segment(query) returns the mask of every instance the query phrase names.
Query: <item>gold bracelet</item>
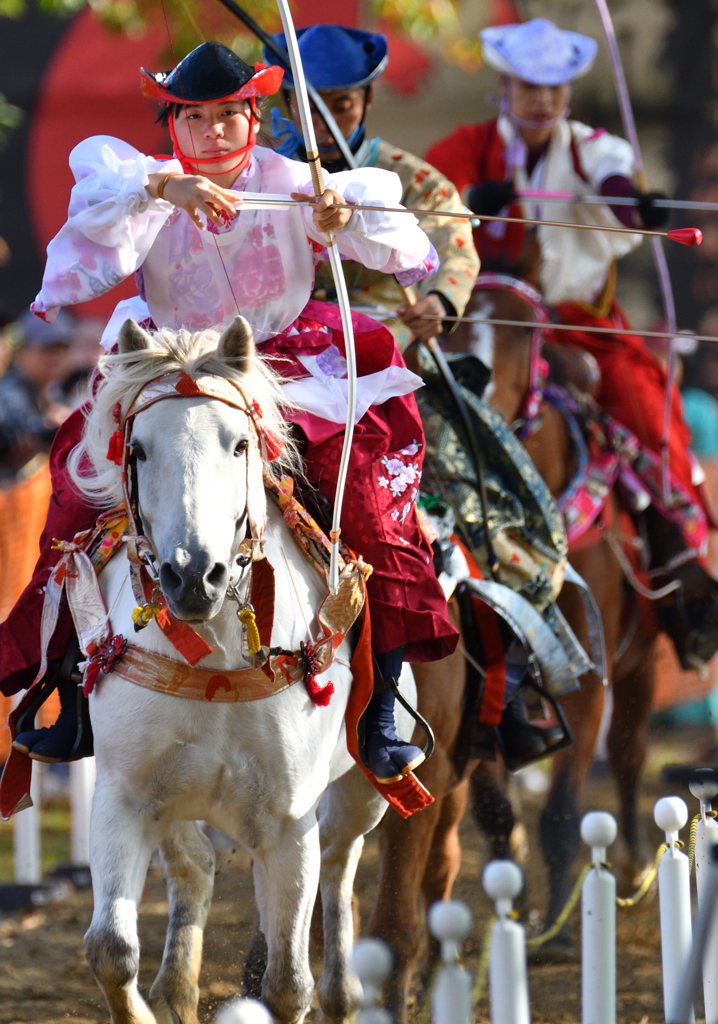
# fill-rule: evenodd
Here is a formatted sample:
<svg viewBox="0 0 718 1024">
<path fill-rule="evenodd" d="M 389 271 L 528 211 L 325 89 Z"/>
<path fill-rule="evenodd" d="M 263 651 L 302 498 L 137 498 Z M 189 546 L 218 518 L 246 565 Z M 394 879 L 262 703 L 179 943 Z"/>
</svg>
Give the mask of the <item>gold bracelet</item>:
<svg viewBox="0 0 718 1024">
<path fill-rule="evenodd" d="M 167 183 L 171 177 L 178 176 L 178 172 L 170 171 L 162 178 L 157 188 L 157 198 L 169 202 L 169 200 L 165 200 L 164 194 L 164 190 Z"/>
</svg>

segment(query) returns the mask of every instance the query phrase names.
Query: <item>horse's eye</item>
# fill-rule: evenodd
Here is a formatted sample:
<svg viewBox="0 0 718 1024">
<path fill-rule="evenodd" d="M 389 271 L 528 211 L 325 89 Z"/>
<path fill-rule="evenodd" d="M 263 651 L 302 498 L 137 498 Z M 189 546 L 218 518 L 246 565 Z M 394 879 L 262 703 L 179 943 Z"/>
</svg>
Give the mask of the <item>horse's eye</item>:
<svg viewBox="0 0 718 1024">
<path fill-rule="evenodd" d="M 248 439 L 243 439 L 238 442 L 235 448 L 234 454 L 237 458 L 247 452 L 248 446 Z"/>
<path fill-rule="evenodd" d="M 141 444 L 136 441 L 132 441 L 130 451 L 131 457 L 136 459 L 140 461 L 146 461 L 146 454 Z"/>
</svg>

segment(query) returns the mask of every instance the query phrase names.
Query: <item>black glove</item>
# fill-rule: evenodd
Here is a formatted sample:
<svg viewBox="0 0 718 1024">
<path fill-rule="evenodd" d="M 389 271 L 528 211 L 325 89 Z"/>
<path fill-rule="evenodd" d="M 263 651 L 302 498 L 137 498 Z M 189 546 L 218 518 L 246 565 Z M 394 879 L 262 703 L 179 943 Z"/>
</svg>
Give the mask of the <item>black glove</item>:
<svg viewBox="0 0 718 1024">
<path fill-rule="evenodd" d="M 477 185 L 472 186 L 468 194 L 468 204 L 471 210 L 479 216 L 484 215 L 489 216 L 498 215 L 500 211 L 517 199 L 517 195 L 512 182 L 489 180 Z"/>
<path fill-rule="evenodd" d="M 665 193 L 660 191 L 642 192 L 635 189 L 633 195 L 638 201 L 637 210 L 643 224 L 648 229 L 658 229 L 666 225 L 670 217 L 670 209 L 655 206 L 655 200 L 667 198 Z"/>
</svg>

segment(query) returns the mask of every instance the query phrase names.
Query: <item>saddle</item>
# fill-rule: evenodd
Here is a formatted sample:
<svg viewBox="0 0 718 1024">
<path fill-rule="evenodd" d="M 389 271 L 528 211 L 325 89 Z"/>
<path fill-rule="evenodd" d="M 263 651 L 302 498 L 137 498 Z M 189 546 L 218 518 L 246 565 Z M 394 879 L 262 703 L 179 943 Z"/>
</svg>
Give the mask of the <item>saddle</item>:
<svg viewBox="0 0 718 1024">
<path fill-rule="evenodd" d="M 531 762 L 552 755 L 572 742 L 572 734 L 556 697 L 577 688 L 575 672 L 580 666 L 571 662 L 555 635 L 532 606 L 518 594 L 499 584 L 483 580 L 476 564 L 456 535 L 442 539 L 438 544 L 439 578 L 447 597 L 456 599 L 460 614 L 467 672 L 460 730 L 452 756 L 455 768 L 460 778 L 470 758 L 494 759 L 499 751 L 508 769 L 516 770 Z M 521 703 L 521 719 L 527 711 L 530 719 L 522 723 L 536 737 L 543 739 L 532 748 L 509 747 L 502 720 L 508 707 Z M 532 727 L 534 720 L 543 724 L 541 730 Z"/>
</svg>

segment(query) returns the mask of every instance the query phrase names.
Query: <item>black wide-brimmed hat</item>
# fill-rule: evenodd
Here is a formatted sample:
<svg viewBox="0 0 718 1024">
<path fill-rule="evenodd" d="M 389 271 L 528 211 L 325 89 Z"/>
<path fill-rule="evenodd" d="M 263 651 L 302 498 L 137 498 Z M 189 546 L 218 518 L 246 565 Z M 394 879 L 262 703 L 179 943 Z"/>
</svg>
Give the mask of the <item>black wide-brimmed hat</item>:
<svg viewBox="0 0 718 1024">
<path fill-rule="evenodd" d="M 169 73 L 152 73 L 141 67 L 141 80 L 142 92 L 148 99 L 183 104 L 198 104 L 243 99 L 272 95 L 279 90 L 284 70 L 276 65 L 268 66 L 257 63 L 253 69 L 227 47 L 214 41 L 201 44 L 190 53 Z"/>
</svg>

